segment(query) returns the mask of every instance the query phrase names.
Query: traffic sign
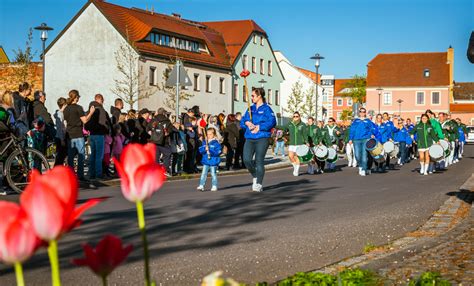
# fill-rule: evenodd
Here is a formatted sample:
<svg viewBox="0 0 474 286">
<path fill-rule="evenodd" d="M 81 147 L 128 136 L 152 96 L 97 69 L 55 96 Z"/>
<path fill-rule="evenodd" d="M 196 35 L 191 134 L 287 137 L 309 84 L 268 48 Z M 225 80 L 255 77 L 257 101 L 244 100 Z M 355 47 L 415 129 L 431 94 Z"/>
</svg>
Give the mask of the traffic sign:
<svg viewBox="0 0 474 286">
<path fill-rule="evenodd" d="M 170 73 L 168 78 L 166 82 L 166 86 L 169 87 L 175 87 L 177 83 L 178 73 L 178 68 L 179 70 L 179 85 L 182 86 L 192 86 L 192 83 L 184 68 L 182 64 L 176 65 L 175 65 Z"/>
</svg>

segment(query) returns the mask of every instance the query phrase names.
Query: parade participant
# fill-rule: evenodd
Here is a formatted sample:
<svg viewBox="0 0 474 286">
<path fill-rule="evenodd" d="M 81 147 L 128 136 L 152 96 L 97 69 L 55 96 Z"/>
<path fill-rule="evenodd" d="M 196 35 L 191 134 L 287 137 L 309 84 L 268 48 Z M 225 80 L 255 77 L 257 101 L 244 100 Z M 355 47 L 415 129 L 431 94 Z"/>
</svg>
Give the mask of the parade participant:
<svg viewBox="0 0 474 286">
<path fill-rule="evenodd" d="M 357 167 L 357 161 L 355 155 L 354 146 L 351 141 L 351 143 L 349 143 L 350 125 L 345 129 L 344 134 L 344 139 L 346 154 L 348 161 L 348 167 Z"/>
<path fill-rule="evenodd" d="M 415 158 L 418 152 L 417 151 L 417 146 L 414 141 L 409 147 L 408 149 L 407 156 L 410 160 Z M 407 118 L 405 122 L 405 126 L 407 130 L 409 133 L 414 129 L 415 125 L 412 123 L 410 118 Z M 416 140 L 416 139 L 417 138 L 413 139 Z"/>
<path fill-rule="evenodd" d="M 383 144 L 389 141 L 392 141 L 393 126 L 392 122 L 388 120 L 388 113 L 385 117 L 386 112 L 383 116 L 381 114 L 377 114 L 375 123 L 377 128 L 377 134 L 378 132 L 377 140 L 382 144 Z M 376 168 L 376 172 L 385 172 L 386 168 L 390 166 L 390 156 L 389 154 L 385 154 L 385 162 L 381 163 L 375 162 Z M 386 117 L 387 121 L 383 122 Z"/>
<path fill-rule="evenodd" d="M 393 140 L 399 144 L 399 156 L 398 165 L 403 166 L 406 162 L 406 152 L 407 148 L 406 148 L 408 140 L 409 135 L 407 130 L 403 124 L 403 120 L 404 119 L 400 118 L 396 121 L 397 125 L 394 127 L 396 128 L 393 134 Z"/>
<path fill-rule="evenodd" d="M 461 122 L 460 118 L 456 118 L 456 121 L 458 124 L 459 141 L 458 144 L 459 144 L 458 151 L 458 158 L 462 158 L 463 153 L 464 149 L 464 146 L 466 142 L 466 136 L 468 133 L 467 128 L 465 124 Z"/>
<path fill-rule="evenodd" d="M 429 116 L 432 127 L 434 128 L 437 135 L 439 139 L 444 139 L 444 134 L 442 130 L 441 124 L 439 122 L 436 117 L 436 114 L 429 109 L 424 112 Z"/>
<path fill-rule="evenodd" d="M 410 132 L 411 136 L 414 140 L 416 133 L 416 143 L 418 146 L 420 165 L 420 174 L 425 175 L 433 173 L 429 171 L 430 158 L 429 153 L 429 149 L 434 143 L 439 141 L 438 137 L 435 131 L 430 122 L 428 115 L 424 114 L 421 116 L 421 120 Z"/>
<path fill-rule="evenodd" d="M 285 154 L 285 148 L 284 131 L 280 128 L 275 128 L 274 133 L 274 143 L 275 147 L 274 152 L 274 156 L 277 157 L 280 155 L 281 158 L 284 158 Z"/>
<path fill-rule="evenodd" d="M 330 145 L 327 147 L 332 147 L 333 149 L 337 151 L 338 149 L 338 142 L 341 135 L 341 131 L 339 127 L 340 126 L 337 126 L 334 118 L 331 116 L 328 120 L 328 124 L 326 125 L 325 129 L 327 129 L 328 135 L 330 139 Z M 328 167 L 329 171 L 334 171 L 336 166 L 336 164 L 334 163 L 328 162 Z"/>
<path fill-rule="evenodd" d="M 284 130 L 289 133 L 289 159 L 293 166 L 293 176 L 298 176 L 299 174 L 300 162 L 298 157 L 296 153 L 297 149 L 301 147 L 302 145 L 306 145 L 308 141 L 307 134 L 306 126 L 301 120 L 300 115 L 298 111 L 294 112 L 292 121 L 290 121 Z"/>
<path fill-rule="evenodd" d="M 275 127 L 276 123 L 276 119 L 272 110 L 266 102 L 265 96 L 265 92 L 263 88 L 257 88 L 252 90 L 252 97 L 251 97 L 253 104 L 246 112 L 241 121 L 241 126 L 245 131 L 244 159 L 244 163 L 253 178 L 252 190 L 259 192 L 264 191 L 262 186 L 265 170 L 264 163 L 264 159 L 268 148 L 269 142 L 268 138 L 271 136 L 271 129 Z M 255 161 L 253 159 L 255 155 Z"/>
<path fill-rule="evenodd" d="M 359 108 L 359 118 L 356 118 L 352 123 L 350 128 L 349 139 L 349 143 L 354 145 L 355 156 L 358 164 L 359 164 L 359 176 L 366 176 L 367 169 L 368 153 L 366 150 L 366 142 L 371 138 L 375 138 L 374 132 L 373 123 L 370 119 L 366 118 L 366 108 Z"/>
<path fill-rule="evenodd" d="M 318 127 L 314 124 L 314 118 L 312 117 L 308 117 L 307 122 L 307 129 L 308 143 L 310 144 L 310 148 L 314 146 L 313 138 L 315 137 L 317 130 Z M 314 174 L 315 169 L 315 163 L 314 157 L 308 164 L 308 168 L 307 173 L 310 174 Z"/>
<path fill-rule="evenodd" d="M 211 191 L 218 191 L 217 169 L 219 165 L 220 161 L 221 145 L 218 141 L 216 135 L 217 131 L 213 128 L 209 128 L 206 132 L 207 135 L 201 146 L 199 147 L 199 151 L 202 155 L 202 164 L 203 166 L 199 185 L 196 189 L 200 191 L 204 191 L 206 181 L 209 171 L 211 172 Z"/>
<path fill-rule="evenodd" d="M 441 125 L 444 136 L 445 139 L 448 140 L 451 147 L 451 151 L 450 154 L 445 162 L 445 166 L 443 167 L 447 167 L 455 162 L 453 161 L 454 155 L 455 142 L 456 142 L 458 135 L 458 128 L 457 123 L 456 123 L 452 120 L 450 120 L 447 114 L 443 112 L 442 112 L 440 113 L 439 114 L 439 121 Z"/>
<path fill-rule="evenodd" d="M 322 145 L 327 146 L 325 147 L 331 146 L 331 141 L 330 139 L 328 130 L 324 127 L 324 122 L 322 121 L 318 121 L 317 124 L 317 128 L 316 132 L 312 138 L 312 141 L 315 146 Z M 322 174 L 324 173 L 325 165 L 325 161 L 317 160 L 316 158 L 316 163 L 318 167 L 317 172 Z"/>
</svg>

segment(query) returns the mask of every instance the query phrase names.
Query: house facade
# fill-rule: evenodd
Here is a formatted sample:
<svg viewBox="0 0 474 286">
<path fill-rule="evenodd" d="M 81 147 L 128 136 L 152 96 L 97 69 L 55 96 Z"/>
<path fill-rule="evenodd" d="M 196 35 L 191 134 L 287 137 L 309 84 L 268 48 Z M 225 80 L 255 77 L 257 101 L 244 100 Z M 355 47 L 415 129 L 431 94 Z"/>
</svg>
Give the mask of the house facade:
<svg viewBox="0 0 474 286">
<path fill-rule="evenodd" d="M 306 70 L 295 66 L 279 51 L 275 51 L 275 57 L 280 68 L 283 74 L 284 78 L 280 85 L 281 94 L 280 96 L 281 104 L 282 124 L 286 124 L 291 119 L 293 114 L 286 109 L 290 95 L 292 94 L 292 90 L 296 84 L 301 84 L 301 90 L 303 94 L 308 92 L 315 91 L 316 81 L 315 73 Z M 322 87 L 318 86 L 320 96 L 322 93 Z M 314 118 L 315 114 L 312 115 Z"/>
<path fill-rule="evenodd" d="M 323 90 L 321 98 L 321 107 L 322 119 L 326 122 L 328 121 L 329 117 L 331 117 L 333 113 L 333 103 L 335 83 L 335 76 L 333 75 L 321 75 L 321 79 L 320 84 Z"/>
<path fill-rule="evenodd" d="M 455 82 L 453 89 L 453 103 L 450 104 L 450 112 L 452 118 L 460 118 L 463 123 L 467 125 L 474 126 L 474 82 Z"/>
<path fill-rule="evenodd" d="M 367 100 L 366 107 L 369 112 L 380 113 L 388 112 L 390 114 L 418 121 L 425 110 L 430 109 L 436 113 L 449 111 L 452 102 L 454 53 L 454 49 L 450 47 L 446 52 L 410 53 L 384 54 L 379 54 L 368 63 L 367 67 Z"/>
<path fill-rule="evenodd" d="M 344 111 L 352 112 L 353 100 L 349 97 L 343 95 L 347 92 L 346 84 L 352 79 L 334 79 L 334 94 L 332 108 L 333 106 L 332 117 L 338 121 L 342 121 L 341 117 Z"/>
<path fill-rule="evenodd" d="M 124 75 L 118 70 L 116 56 L 119 50 L 124 47 L 131 48 L 127 54 L 133 59 L 133 69 L 136 69 L 138 75 L 131 85 L 139 91 L 139 96 L 145 95 L 150 96 L 139 100 L 132 107 L 136 109 L 146 108 L 156 111 L 160 106 L 174 112 L 174 108 L 167 106 L 167 99 L 173 97 L 173 91 L 163 88 L 166 77 L 166 70 L 171 68 L 176 59 L 181 60 L 193 84 L 184 91 L 191 96 L 189 100 L 180 102 L 180 112 L 184 112 L 186 107 L 199 105 L 202 112 L 215 114 L 232 110 L 232 68 L 223 37 L 216 31 L 199 23 L 183 19 L 178 15 L 169 16 L 135 8 L 128 8 L 97 0 L 92 0 L 87 3 L 48 47 L 45 54 L 46 70 L 45 75 L 45 90 L 48 95 L 46 104 L 49 110 L 55 110 L 57 97 L 66 97 L 70 89 L 78 89 L 81 95 L 80 105 L 87 106 L 97 93 L 101 93 L 105 100 L 104 105 L 107 110 L 118 96 L 112 90 L 116 85 L 116 80 L 124 80 Z"/>
<path fill-rule="evenodd" d="M 267 102 L 271 107 L 277 117 L 281 117 L 281 94 L 280 85 L 284 78 L 273 52 L 268 36 L 265 31 L 252 20 L 243 20 L 239 21 L 203 22 L 203 24 L 217 31 L 223 36 L 228 54 L 229 54 L 233 72 L 231 85 L 233 106 L 232 112 L 240 112 L 244 113 L 248 108 L 248 104 L 247 99 L 244 93 L 244 79 L 240 77 L 240 73 L 244 68 L 250 71 L 250 75 L 247 78 L 247 85 L 250 94 L 254 87 L 263 87 L 266 93 Z"/>
</svg>

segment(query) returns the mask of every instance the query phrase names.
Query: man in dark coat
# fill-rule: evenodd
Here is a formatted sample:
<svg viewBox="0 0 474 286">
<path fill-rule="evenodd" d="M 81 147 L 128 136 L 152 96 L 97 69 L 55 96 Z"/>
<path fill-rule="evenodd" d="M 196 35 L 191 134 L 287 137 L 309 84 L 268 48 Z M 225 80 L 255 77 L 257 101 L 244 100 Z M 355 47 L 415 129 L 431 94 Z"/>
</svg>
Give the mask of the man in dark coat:
<svg viewBox="0 0 474 286">
<path fill-rule="evenodd" d="M 112 124 L 114 125 L 119 123 L 119 121 L 120 115 L 124 106 L 122 99 L 118 98 L 114 100 L 114 106 L 111 106 L 110 111 Z"/>
</svg>

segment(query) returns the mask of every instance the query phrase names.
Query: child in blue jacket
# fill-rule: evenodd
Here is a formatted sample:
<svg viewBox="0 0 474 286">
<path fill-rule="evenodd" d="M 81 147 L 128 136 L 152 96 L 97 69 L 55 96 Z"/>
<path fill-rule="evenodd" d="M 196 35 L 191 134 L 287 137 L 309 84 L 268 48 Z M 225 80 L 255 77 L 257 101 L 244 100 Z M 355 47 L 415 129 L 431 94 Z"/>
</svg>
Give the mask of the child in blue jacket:
<svg viewBox="0 0 474 286">
<path fill-rule="evenodd" d="M 202 155 L 202 163 L 203 167 L 200 179 L 200 183 L 196 190 L 203 191 L 206 181 L 209 170 L 211 173 L 211 180 L 212 186 L 211 191 L 217 191 L 217 183 L 218 185 L 217 176 L 217 169 L 220 163 L 221 146 L 216 137 L 216 130 L 213 128 L 209 128 L 206 133 L 207 135 L 207 141 L 203 141 L 202 145 L 199 147 L 199 151 Z"/>
</svg>

